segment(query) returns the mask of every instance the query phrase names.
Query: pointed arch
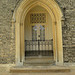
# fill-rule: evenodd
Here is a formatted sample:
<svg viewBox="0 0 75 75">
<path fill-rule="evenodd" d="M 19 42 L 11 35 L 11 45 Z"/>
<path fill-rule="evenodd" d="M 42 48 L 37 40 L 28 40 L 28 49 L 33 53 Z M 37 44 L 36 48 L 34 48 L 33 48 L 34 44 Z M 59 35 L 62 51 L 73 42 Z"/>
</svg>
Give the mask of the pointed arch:
<svg viewBox="0 0 75 75">
<path fill-rule="evenodd" d="M 37 5 L 38 5 L 46 9 L 50 15 L 52 19 L 53 33 L 53 43 L 54 55 L 54 59 L 56 62 L 57 63 L 63 64 L 63 53 L 62 38 L 62 27 L 61 22 L 63 14 L 62 13 L 60 8 L 57 3 L 53 0 L 23 0 L 19 7 L 16 9 L 14 15 L 15 13 L 15 20 L 16 20 L 15 24 L 16 30 L 15 28 L 16 32 L 16 64 L 23 64 L 24 58 L 24 22 L 26 15 L 30 9 L 31 9 Z"/>
</svg>

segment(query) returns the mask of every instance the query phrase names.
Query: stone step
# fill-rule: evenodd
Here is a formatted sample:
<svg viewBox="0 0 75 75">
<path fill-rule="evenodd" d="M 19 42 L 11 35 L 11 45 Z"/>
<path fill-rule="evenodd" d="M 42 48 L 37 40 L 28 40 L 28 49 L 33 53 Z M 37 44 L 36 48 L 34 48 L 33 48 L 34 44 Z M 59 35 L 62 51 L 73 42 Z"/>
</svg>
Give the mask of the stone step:
<svg viewBox="0 0 75 75">
<path fill-rule="evenodd" d="M 70 72 L 70 69 L 66 67 L 55 67 L 57 66 L 53 67 L 50 66 L 46 67 L 40 67 L 42 66 L 38 67 L 35 67 L 35 69 L 32 65 L 32 67 L 26 67 L 28 68 L 24 67 L 26 68 L 20 67 L 22 68 L 18 67 L 12 68 L 10 69 L 10 73 L 51 73 L 49 72 L 54 73 L 61 73 L 62 71 L 62 73 L 66 72 Z"/>
<path fill-rule="evenodd" d="M 26 61 L 35 60 L 50 60 L 48 59 L 53 60 L 54 59 L 52 55 L 52 57 L 44 57 L 41 56 L 37 57 L 26 57 L 25 59 Z"/>
<path fill-rule="evenodd" d="M 55 63 L 54 58 L 52 57 L 38 57 L 40 58 L 36 57 L 32 57 L 34 58 L 26 58 L 26 60 L 24 62 L 25 67 L 27 65 L 33 66 L 31 65 L 36 66 L 41 66 L 54 65 Z"/>
</svg>

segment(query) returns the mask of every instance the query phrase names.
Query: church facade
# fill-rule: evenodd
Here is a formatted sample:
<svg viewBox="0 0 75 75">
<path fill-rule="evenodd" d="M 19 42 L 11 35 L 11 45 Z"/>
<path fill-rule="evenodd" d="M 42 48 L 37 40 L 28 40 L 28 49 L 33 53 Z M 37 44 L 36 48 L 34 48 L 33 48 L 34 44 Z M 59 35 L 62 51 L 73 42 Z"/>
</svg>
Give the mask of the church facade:
<svg viewBox="0 0 75 75">
<path fill-rule="evenodd" d="M 9 68 L 7 69 L 6 67 L 5 70 L 6 72 L 10 67 L 17 66 L 22 66 L 24 67 L 29 65 L 33 66 L 36 65 L 45 66 L 45 65 L 50 66 L 55 66 L 53 65 L 62 66 L 75 66 L 75 8 L 75 1 L 73 0 L 36 0 L 0 0 L 0 64 L 1 68 L 3 65 L 4 67 L 6 66 Z M 0 70 L 1 72 L 4 70 Z M 42 65 L 43 63 L 44 65 Z"/>
</svg>

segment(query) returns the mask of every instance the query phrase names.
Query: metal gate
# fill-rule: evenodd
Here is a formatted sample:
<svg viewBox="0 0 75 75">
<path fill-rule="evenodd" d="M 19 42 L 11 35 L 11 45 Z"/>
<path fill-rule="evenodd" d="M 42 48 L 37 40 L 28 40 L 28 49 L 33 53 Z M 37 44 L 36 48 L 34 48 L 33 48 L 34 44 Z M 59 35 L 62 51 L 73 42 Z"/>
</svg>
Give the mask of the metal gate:
<svg viewBox="0 0 75 75">
<path fill-rule="evenodd" d="M 53 56 L 53 40 L 25 40 L 25 56 Z"/>
</svg>

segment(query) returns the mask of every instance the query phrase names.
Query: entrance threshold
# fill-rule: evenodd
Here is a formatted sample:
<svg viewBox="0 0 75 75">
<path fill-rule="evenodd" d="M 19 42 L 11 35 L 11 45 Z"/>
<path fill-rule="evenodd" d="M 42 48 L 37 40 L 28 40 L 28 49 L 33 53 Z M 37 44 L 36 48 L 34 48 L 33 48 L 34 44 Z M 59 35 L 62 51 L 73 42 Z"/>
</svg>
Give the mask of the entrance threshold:
<svg viewBox="0 0 75 75">
<path fill-rule="evenodd" d="M 38 67 L 34 66 L 36 67 L 30 66 L 26 66 L 28 67 L 25 66 L 21 67 L 14 67 L 10 68 L 10 73 L 63 73 L 67 72 L 65 73 L 70 72 L 70 68 L 65 66 L 61 67 L 62 66 L 44 66 L 46 67 L 42 66 L 44 67 L 39 66 L 41 67 Z"/>
<path fill-rule="evenodd" d="M 46 66 L 55 65 L 55 62 L 53 57 L 48 57 L 44 56 L 46 57 L 42 56 L 37 56 L 39 57 L 26 57 L 24 63 L 25 66 Z"/>
<path fill-rule="evenodd" d="M 42 58 L 50 59 L 54 59 L 54 57 L 52 56 L 44 56 L 38 55 L 40 56 L 33 56 L 25 57 L 25 59 L 29 59 L 29 58 L 33 59 L 37 59 L 35 58 L 42 59 L 40 58 L 44 59 Z"/>
</svg>

